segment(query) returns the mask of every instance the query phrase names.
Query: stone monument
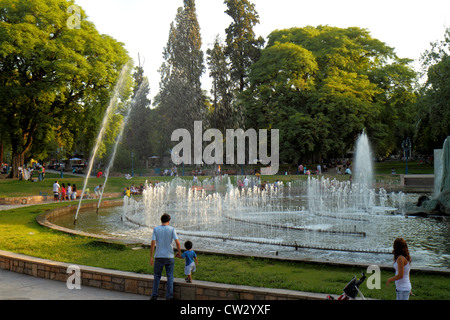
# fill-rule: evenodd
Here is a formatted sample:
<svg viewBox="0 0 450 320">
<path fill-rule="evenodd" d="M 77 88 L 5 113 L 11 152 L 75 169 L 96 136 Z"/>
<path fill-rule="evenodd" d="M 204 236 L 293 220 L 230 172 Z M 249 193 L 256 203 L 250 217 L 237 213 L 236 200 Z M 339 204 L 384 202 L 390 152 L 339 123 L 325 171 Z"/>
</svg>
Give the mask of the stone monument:
<svg viewBox="0 0 450 320">
<path fill-rule="evenodd" d="M 450 215 L 450 136 L 448 136 L 443 145 L 442 149 L 435 150 L 434 155 L 434 168 L 435 174 L 434 191 L 431 199 L 426 196 L 421 196 L 418 201 L 415 207 L 410 206 L 406 209 L 407 214 L 424 214 L 426 215 L 431 214 Z"/>
</svg>

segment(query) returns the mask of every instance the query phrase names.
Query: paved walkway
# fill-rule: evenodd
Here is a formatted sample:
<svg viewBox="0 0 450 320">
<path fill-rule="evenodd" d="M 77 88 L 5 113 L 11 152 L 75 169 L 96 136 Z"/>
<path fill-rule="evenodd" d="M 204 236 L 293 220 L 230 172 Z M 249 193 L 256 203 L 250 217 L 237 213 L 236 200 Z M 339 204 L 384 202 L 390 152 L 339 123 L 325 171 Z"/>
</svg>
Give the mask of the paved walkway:
<svg viewBox="0 0 450 320">
<path fill-rule="evenodd" d="M 44 279 L 0 269 L 0 300 L 149 300 L 146 296 L 100 289 L 86 286 L 81 286 L 81 290 L 72 290 L 68 289 L 65 282 Z"/>
</svg>

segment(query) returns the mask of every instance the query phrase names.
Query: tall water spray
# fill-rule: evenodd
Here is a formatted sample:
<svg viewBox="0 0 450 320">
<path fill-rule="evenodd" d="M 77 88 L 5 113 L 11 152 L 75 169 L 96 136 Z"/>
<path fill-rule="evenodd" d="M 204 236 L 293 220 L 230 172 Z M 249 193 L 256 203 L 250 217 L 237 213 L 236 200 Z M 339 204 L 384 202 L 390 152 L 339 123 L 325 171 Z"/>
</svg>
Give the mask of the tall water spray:
<svg viewBox="0 0 450 320">
<path fill-rule="evenodd" d="M 356 143 L 353 174 L 354 182 L 366 187 L 371 187 L 373 182 L 373 157 L 371 149 L 369 140 L 367 135 L 364 130 L 358 138 Z"/>
<path fill-rule="evenodd" d="M 115 109 L 116 108 L 121 90 L 125 84 L 126 76 L 132 66 L 130 62 L 124 65 L 120 73 L 119 77 L 115 86 L 113 94 L 111 98 L 104 117 L 102 121 L 101 128 L 96 140 L 94 148 L 91 154 L 90 160 L 86 177 L 84 183 L 81 195 L 79 199 L 79 202 L 74 221 L 74 224 L 76 224 L 83 197 L 86 191 L 86 187 L 92 170 L 95 158 L 97 154 L 98 149 L 102 141 L 107 127 L 107 123 L 110 116 Z"/>
<path fill-rule="evenodd" d="M 367 134 L 363 131 L 356 141 L 354 162 L 352 175 L 345 181 L 321 177 L 322 178 L 312 178 L 308 179 L 308 205 L 311 212 L 318 213 L 331 212 L 345 214 L 355 213 L 372 210 L 375 205 L 376 192 L 372 185 L 373 183 L 373 172 L 372 153 L 369 140 Z"/>
<path fill-rule="evenodd" d="M 355 204 L 360 208 L 367 210 L 374 205 L 373 200 L 373 190 L 372 186 L 373 182 L 373 157 L 369 140 L 367 135 L 364 130 L 356 142 L 353 176 L 353 182 L 355 187 L 353 191 Z"/>
<path fill-rule="evenodd" d="M 140 85 L 135 95 L 128 108 L 126 115 L 123 120 L 120 129 L 118 137 L 117 137 L 109 163 L 105 171 L 105 178 L 97 206 L 97 214 L 102 200 L 103 195 L 109 175 L 110 169 L 112 168 L 119 143 L 122 137 L 124 129 L 127 123 L 131 112 L 135 105 L 137 101 L 141 96 L 145 87 L 149 84 L 146 78 Z"/>
</svg>

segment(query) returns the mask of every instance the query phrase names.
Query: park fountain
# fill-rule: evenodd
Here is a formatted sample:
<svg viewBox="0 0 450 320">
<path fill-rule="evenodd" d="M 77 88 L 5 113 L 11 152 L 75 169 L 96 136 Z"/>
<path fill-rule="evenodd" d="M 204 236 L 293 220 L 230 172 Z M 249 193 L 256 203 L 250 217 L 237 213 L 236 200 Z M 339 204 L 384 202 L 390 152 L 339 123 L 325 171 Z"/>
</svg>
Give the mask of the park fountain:
<svg viewBox="0 0 450 320">
<path fill-rule="evenodd" d="M 332 179 L 324 177 L 308 179 L 308 202 L 309 210 L 319 215 L 325 213 L 343 216 L 355 214 L 380 213 L 391 212 L 401 210 L 404 206 L 404 198 L 402 193 L 390 195 L 397 206 L 393 207 L 388 205 L 388 195 L 385 189 L 381 188 L 377 191 L 373 184 L 373 174 L 372 153 L 367 135 L 364 131 L 357 140 L 356 145 L 354 163 L 353 174 L 348 176 L 347 180 Z"/>
<path fill-rule="evenodd" d="M 285 183 L 277 182 L 265 184 L 258 176 L 222 176 L 204 179 L 198 182 L 177 177 L 168 182 L 146 183 L 142 197 L 124 197 L 123 206 L 112 209 L 101 209 L 100 214 L 89 220 L 89 214 L 83 214 L 82 224 L 90 231 L 95 220 L 100 226 L 101 231 L 136 243 L 148 243 L 154 227 L 160 224 L 160 217 L 164 212 L 172 216 L 171 224 L 176 228 L 181 240 L 192 240 L 197 249 L 266 255 L 272 253 L 291 258 L 387 264 L 391 262 L 392 241 L 399 236 L 408 239 L 416 266 L 450 267 L 450 254 L 444 245 L 450 240 L 447 226 L 433 219 L 421 220 L 403 215 L 405 203 L 412 200 L 409 194 L 388 192 L 383 188 L 375 188 L 373 181 L 372 156 L 367 135 L 363 132 L 357 140 L 352 179 L 345 175 L 332 179 L 321 176 Z M 248 188 L 239 187 L 238 180 L 249 179 Z"/>
</svg>

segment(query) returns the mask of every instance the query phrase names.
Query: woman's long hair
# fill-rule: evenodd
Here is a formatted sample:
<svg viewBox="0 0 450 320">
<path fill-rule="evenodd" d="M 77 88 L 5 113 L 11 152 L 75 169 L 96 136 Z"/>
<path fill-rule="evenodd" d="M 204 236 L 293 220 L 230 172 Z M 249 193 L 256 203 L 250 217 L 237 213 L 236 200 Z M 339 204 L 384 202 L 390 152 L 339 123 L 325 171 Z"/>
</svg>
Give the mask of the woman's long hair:
<svg viewBox="0 0 450 320">
<path fill-rule="evenodd" d="M 394 242 L 393 247 L 394 261 L 398 261 L 397 260 L 399 256 L 404 256 L 408 262 L 411 262 L 411 259 L 406 241 L 402 238 L 397 238 Z"/>
</svg>

